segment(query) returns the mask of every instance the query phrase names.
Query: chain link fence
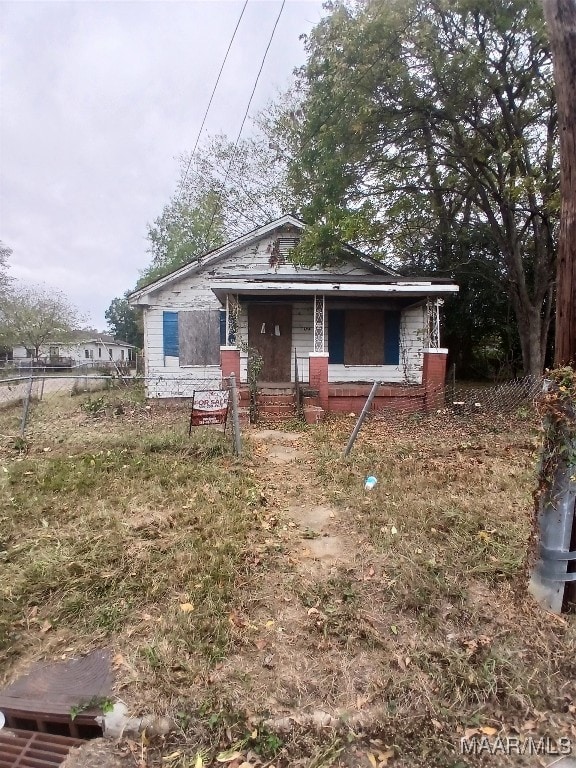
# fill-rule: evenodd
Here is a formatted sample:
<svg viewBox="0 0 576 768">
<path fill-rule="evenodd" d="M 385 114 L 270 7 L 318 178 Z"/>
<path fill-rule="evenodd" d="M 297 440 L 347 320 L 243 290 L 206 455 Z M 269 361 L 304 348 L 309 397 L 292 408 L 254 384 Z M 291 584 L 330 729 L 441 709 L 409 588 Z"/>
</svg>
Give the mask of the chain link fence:
<svg viewBox="0 0 576 768">
<path fill-rule="evenodd" d="M 0 414 L 8 414 L 12 417 L 8 427 L 5 418 L 2 433 L 7 437 L 24 436 L 29 425 L 34 424 L 35 415 L 41 407 L 43 413 L 66 398 L 78 398 L 85 412 L 95 415 L 108 409 L 128 407 L 149 416 L 169 410 L 190 412 L 195 393 L 208 390 L 231 389 L 231 378 L 202 378 L 154 376 L 122 376 L 87 372 L 81 375 L 38 373 L 28 375 L 8 376 L 0 380 Z M 432 392 L 428 390 L 426 411 L 441 414 L 447 419 L 472 419 L 481 414 L 507 414 L 522 411 L 527 415 L 535 411 L 535 401 L 542 389 L 544 379 L 537 377 L 527 377 L 503 383 L 480 385 L 454 385 Z M 391 402 L 389 406 L 379 404 L 369 415 L 373 418 L 400 418 L 414 414 L 414 407 L 399 408 Z M 230 406 L 238 404 L 239 397 L 230 398 Z M 241 412 L 243 422 L 247 420 L 246 407 Z M 358 413 L 365 403 L 359 399 Z M 181 415 L 180 422 L 186 419 Z"/>
</svg>

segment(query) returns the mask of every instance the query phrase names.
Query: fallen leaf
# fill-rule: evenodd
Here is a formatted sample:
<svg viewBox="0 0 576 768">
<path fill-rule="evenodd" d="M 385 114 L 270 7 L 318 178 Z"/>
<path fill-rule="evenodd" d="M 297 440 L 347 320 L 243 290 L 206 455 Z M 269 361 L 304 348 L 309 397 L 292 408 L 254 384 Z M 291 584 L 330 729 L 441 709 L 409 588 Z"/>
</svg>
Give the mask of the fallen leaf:
<svg viewBox="0 0 576 768">
<path fill-rule="evenodd" d="M 232 762 L 237 759 L 242 757 L 242 753 L 241 753 L 234 749 L 231 749 L 226 751 L 220 752 L 216 757 L 216 761 L 220 763 L 227 763 Z"/>
<path fill-rule="evenodd" d="M 40 629 L 41 633 L 45 633 L 52 629 L 52 625 L 47 619 L 42 625 Z"/>
<path fill-rule="evenodd" d="M 396 535 L 398 532 L 395 526 L 391 526 L 390 531 L 390 532 L 392 535 Z"/>
<path fill-rule="evenodd" d="M 391 625 L 390 630 L 391 628 L 391 631 L 394 635 L 398 635 L 398 629 L 396 625 Z"/>
<path fill-rule="evenodd" d="M 386 768 L 390 759 L 394 756 L 394 749 L 388 749 L 384 752 L 378 754 L 378 768 Z"/>
<path fill-rule="evenodd" d="M 493 736 L 497 734 L 498 733 L 498 729 L 493 727 L 488 726 L 484 726 L 480 728 L 480 732 L 485 735 L 488 736 Z"/>
<path fill-rule="evenodd" d="M 163 762 L 169 762 L 174 760 L 178 758 L 182 753 L 181 751 L 177 751 L 165 756 L 162 758 Z"/>
<path fill-rule="evenodd" d="M 194 768 L 204 768 L 204 761 L 203 756 L 201 753 L 197 753 L 195 761 Z"/>
<path fill-rule="evenodd" d="M 370 763 L 373 768 L 378 768 L 378 764 L 376 758 L 371 752 L 366 752 L 367 756 Z"/>
<path fill-rule="evenodd" d="M 194 605 L 188 602 L 184 603 L 180 603 L 180 610 L 185 613 L 189 613 L 193 611 L 194 609 Z"/>
</svg>

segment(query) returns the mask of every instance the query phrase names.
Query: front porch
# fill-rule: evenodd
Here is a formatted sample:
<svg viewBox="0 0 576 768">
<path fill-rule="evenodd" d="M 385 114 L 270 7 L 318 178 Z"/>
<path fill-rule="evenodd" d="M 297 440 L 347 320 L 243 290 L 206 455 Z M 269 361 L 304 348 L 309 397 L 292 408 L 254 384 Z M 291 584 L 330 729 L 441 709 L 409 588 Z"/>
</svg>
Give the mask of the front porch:
<svg viewBox="0 0 576 768">
<path fill-rule="evenodd" d="M 375 410 L 391 409 L 412 412 L 438 406 L 444 384 L 447 350 L 439 347 L 439 300 L 419 296 L 384 298 L 380 295 L 365 297 L 316 294 L 312 296 L 290 295 L 279 297 L 226 294 L 222 340 L 229 342 L 220 348 L 221 370 L 223 377 L 234 373 L 242 390 L 255 376 L 259 391 L 265 391 L 265 410 L 274 411 L 273 395 L 292 394 L 291 413 L 296 413 L 295 389 L 299 385 L 302 389 L 301 405 L 326 411 L 357 412 L 362 408 L 374 381 L 383 383 L 371 407 Z M 278 400 L 279 413 L 287 412 L 289 403 Z M 259 365 L 252 369 L 255 359 Z"/>
</svg>

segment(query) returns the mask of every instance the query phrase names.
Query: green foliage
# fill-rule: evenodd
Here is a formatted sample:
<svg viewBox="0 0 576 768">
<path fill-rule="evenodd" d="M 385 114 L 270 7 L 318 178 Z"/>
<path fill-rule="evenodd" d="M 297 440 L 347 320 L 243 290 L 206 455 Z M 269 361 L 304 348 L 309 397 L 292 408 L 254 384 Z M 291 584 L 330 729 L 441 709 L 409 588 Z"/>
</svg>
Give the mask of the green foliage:
<svg viewBox="0 0 576 768">
<path fill-rule="evenodd" d="M 105 312 L 105 316 L 109 329 L 115 338 L 129 343 L 140 349 L 143 347 L 143 333 L 141 313 L 136 309 L 129 306 L 127 298 L 130 292 L 126 292 L 122 297 L 113 299 L 109 307 Z"/>
<path fill-rule="evenodd" d="M 107 406 L 107 402 L 103 396 L 93 399 L 89 397 L 87 400 L 82 403 L 80 407 L 88 414 L 94 416 L 98 416 L 104 413 Z"/>
<path fill-rule="evenodd" d="M 360 4 L 336 2 L 306 41 L 308 61 L 299 74 L 303 105 L 299 116 L 282 124 L 286 141 L 299 146 L 288 173 L 293 192 L 303 203 L 304 218 L 313 224 L 300 245 L 299 258 L 306 263 L 330 263 L 338 254 L 338 242 L 348 240 L 413 272 L 459 278 L 469 274 L 470 292 L 480 302 L 497 283 L 490 309 L 481 314 L 497 322 L 511 307 L 516 317 L 525 371 L 541 372 L 550 314 L 558 208 L 557 124 L 551 61 L 539 2 L 515 0 L 500 5 L 489 0 L 414 0 L 382 3 L 374 1 Z M 457 314 L 464 312 L 457 299 L 452 304 Z M 479 345 L 494 335 L 488 327 Z"/>
<path fill-rule="evenodd" d="M 211 189 L 204 192 L 193 191 L 192 196 L 186 194 L 176 195 L 164 209 L 162 213 L 148 229 L 149 252 L 152 257 L 149 267 L 142 272 L 137 288 L 150 283 L 172 272 L 197 258 L 205 252 L 222 244 L 224 240 L 221 199 L 217 190 Z"/>
<path fill-rule="evenodd" d="M 184 155 L 181 159 L 180 180 L 178 189 L 161 214 L 148 229 L 149 251 L 152 263 L 142 273 L 138 283 L 139 288 L 191 262 L 206 252 L 279 216 L 293 207 L 292 199 L 287 190 L 285 157 L 274 138 L 279 132 L 274 120 L 282 120 L 276 108 L 271 107 L 259 117 L 260 129 L 253 137 L 241 140 L 237 145 L 225 136 L 214 136 L 192 156 Z"/>
<path fill-rule="evenodd" d="M 8 288 L 9 280 L 7 273 L 8 265 L 8 260 L 12 254 L 12 249 L 6 245 L 0 240 L 0 294 Z"/>
<path fill-rule="evenodd" d="M 110 713 L 114 709 L 114 704 L 111 699 L 104 697 L 94 697 L 89 700 L 82 702 L 77 705 L 73 705 L 70 710 L 70 717 L 73 722 L 82 713 L 92 709 L 99 709 L 104 714 Z"/>
</svg>

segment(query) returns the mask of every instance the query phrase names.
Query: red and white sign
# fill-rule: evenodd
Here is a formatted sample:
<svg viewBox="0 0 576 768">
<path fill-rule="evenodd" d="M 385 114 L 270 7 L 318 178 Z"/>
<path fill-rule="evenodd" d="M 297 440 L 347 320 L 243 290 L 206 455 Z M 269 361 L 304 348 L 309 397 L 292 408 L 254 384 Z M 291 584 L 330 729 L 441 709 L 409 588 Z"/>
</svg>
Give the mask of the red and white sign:
<svg viewBox="0 0 576 768">
<path fill-rule="evenodd" d="M 229 390 L 205 390 L 203 391 L 195 391 L 192 405 L 191 426 L 197 426 L 215 424 L 225 424 L 227 415 L 229 399 Z"/>
</svg>

